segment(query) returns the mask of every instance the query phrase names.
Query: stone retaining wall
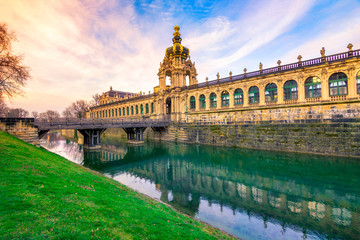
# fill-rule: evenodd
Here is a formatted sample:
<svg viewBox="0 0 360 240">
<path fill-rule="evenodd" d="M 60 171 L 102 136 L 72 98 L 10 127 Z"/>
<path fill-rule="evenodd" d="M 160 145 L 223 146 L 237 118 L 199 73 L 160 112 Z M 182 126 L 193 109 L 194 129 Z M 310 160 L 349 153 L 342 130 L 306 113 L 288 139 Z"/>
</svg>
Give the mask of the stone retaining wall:
<svg viewBox="0 0 360 240">
<path fill-rule="evenodd" d="M 23 119 L 25 120 L 21 120 L 12 122 L 8 122 L 0 121 L 0 131 L 5 131 L 14 136 L 24 141 L 34 145 L 39 146 L 38 130 L 37 128 L 33 126 L 33 119 Z"/>
<path fill-rule="evenodd" d="M 147 129 L 145 139 L 159 139 L 167 141 L 174 141 L 190 143 L 210 144 L 223 146 L 273 150 L 303 152 L 310 153 L 360 157 L 360 103 L 356 101 L 344 103 L 323 103 L 316 105 L 290 106 L 244 109 L 245 110 L 235 109 L 229 110 L 222 112 L 189 112 L 185 122 L 181 123 L 174 123 L 164 132 L 160 134 Z"/>
<path fill-rule="evenodd" d="M 180 123 L 171 125 L 166 132 L 160 134 L 147 130 L 147 138 L 169 141 L 217 145 L 231 147 L 236 147 L 258 149 L 263 149 L 321 154 L 344 156 L 360 157 L 360 121 L 357 119 L 348 119 L 345 121 L 317 121 L 315 120 L 301 121 L 294 123 L 272 122 L 260 122 L 256 124 L 236 124 L 212 125 L 190 124 Z"/>
</svg>

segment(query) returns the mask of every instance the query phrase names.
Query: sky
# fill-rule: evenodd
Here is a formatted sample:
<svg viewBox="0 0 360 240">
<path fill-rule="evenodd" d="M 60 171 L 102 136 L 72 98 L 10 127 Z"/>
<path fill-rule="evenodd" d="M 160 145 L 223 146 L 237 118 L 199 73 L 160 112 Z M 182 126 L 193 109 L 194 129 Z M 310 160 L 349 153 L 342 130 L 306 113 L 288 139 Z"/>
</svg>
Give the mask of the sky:
<svg viewBox="0 0 360 240">
<path fill-rule="evenodd" d="M 231 70 L 233 75 L 242 74 L 245 67 L 249 72 L 258 70 L 260 61 L 264 68 L 276 66 L 279 59 L 284 64 L 296 62 L 298 55 L 302 55 L 303 60 L 320 57 L 320 48 L 325 47 L 327 55 L 345 52 L 349 43 L 353 43 L 355 49 L 360 49 L 360 1 L 352 0 L 259 0 L 199 1 L 175 0 L 171 1 L 145 0 L 135 1 L 115 0 L 0 0 L 0 23 L 6 23 L 9 29 L 16 34 L 18 41 L 13 44 L 13 52 L 24 56 L 23 63 L 30 67 L 32 77 L 23 89 L 25 95 L 14 97 L 7 105 L 12 108 L 20 107 L 30 111 L 43 112 L 47 110 L 55 110 L 61 112 L 75 100 L 91 100 L 93 94 L 107 92 L 111 85 L 114 90 L 134 92 L 153 92 L 153 87 L 158 85 L 157 71 L 164 57 L 166 48 L 172 46 L 173 29 L 175 25 L 180 26 L 182 44 L 190 49 L 191 60 L 195 62 L 198 74 L 198 82 L 204 82 L 207 76 L 210 80 L 216 79 L 217 71 L 222 78 L 228 76 Z"/>
</svg>

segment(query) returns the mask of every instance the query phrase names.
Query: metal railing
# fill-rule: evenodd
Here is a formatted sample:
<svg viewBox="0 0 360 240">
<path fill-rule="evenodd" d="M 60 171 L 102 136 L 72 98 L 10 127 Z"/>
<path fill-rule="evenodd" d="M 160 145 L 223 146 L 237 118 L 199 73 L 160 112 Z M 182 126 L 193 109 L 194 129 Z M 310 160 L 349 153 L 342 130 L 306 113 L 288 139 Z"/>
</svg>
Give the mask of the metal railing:
<svg viewBox="0 0 360 240">
<path fill-rule="evenodd" d="M 170 118 L 154 119 L 145 118 L 141 119 L 97 119 L 90 119 L 82 118 L 84 119 L 72 118 L 56 118 L 54 119 L 35 119 L 34 124 L 40 128 L 53 127 L 51 126 L 61 127 L 82 126 L 82 128 L 89 127 L 99 126 L 99 127 L 103 126 L 105 127 L 112 126 L 116 127 L 127 126 L 139 127 L 137 126 L 145 126 L 149 127 L 154 126 L 167 126 L 170 122 Z"/>
</svg>

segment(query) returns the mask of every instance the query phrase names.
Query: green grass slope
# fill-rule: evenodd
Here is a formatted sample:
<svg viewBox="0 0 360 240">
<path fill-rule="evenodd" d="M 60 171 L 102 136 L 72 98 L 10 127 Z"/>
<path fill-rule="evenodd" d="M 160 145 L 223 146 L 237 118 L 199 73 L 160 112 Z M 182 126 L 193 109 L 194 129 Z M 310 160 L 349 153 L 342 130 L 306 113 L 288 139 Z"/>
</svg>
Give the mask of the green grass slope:
<svg viewBox="0 0 360 240">
<path fill-rule="evenodd" d="M 125 187 L 113 180 L 79 166 L 57 155 L 35 147 L 17 139 L 6 133 L 0 131 L 0 239 L 138 239 L 227 239 L 232 238 L 214 228 L 176 212 L 167 206 L 153 200 Z"/>
</svg>

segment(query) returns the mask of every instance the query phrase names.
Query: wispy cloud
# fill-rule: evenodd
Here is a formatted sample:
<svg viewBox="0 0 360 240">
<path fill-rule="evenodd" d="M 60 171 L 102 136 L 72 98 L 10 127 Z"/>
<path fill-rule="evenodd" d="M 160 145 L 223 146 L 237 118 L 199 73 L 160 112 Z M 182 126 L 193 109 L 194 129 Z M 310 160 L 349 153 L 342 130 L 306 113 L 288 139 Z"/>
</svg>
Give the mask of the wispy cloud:
<svg viewBox="0 0 360 240">
<path fill-rule="evenodd" d="M 180 25 L 184 45 L 190 48 L 192 60 L 196 62 L 200 83 L 207 76 L 214 78 L 217 71 L 224 77 L 231 69 L 235 75 L 244 67 L 255 71 L 260 61 L 266 64 L 276 63 L 275 59 L 280 58 L 286 63 L 301 53 L 305 57 L 314 57 L 322 46 L 326 46 L 328 52 L 337 51 L 337 47 L 345 42 L 352 41 L 355 46 L 360 40 L 356 31 L 359 27 L 359 3 L 354 0 L 334 2 L 326 0 L 316 1 L 309 0 L 295 1 L 276 0 L 266 1 L 179 1 L 175 0 L 170 2 L 144 0 L 138 1 L 104 0 L 100 1 L 84 0 L 66 0 L 62 1 L 48 0 L 0 0 L 0 22 L 7 22 L 10 29 L 16 32 L 19 40 L 15 45 L 15 50 L 25 55 L 25 64 L 31 67 L 33 78 L 26 87 L 26 96 L 15 98 L 12 107 L 23 107 L 29 110 L 44 111 L 48 109 L 62 110 L 71 103 L 79 99 L 90 99 L 93 94 L 107 91 L 112 84 L 114 89 L 137 92 L 150 90 L 158 84 L 157 74 L 159 63 L 163 59 L 165 48 L 170 46 L 174 24 Z"/>
<path fill-rule="evenodd" d="M 143 36 L 141 30 L 137 24 L 133 6 L 126 2 L 119 3 L 115 1 L 93 2 L 72 1 L 4 1 L 0 3 L 2 7 L 0 11 L 1 21 L 6 21 L 12 30 L 16 32 L 19 41 L 15 46 L 15 51 L 25 54 L 25 64 L 31 67 L 33 78 L 28 84 L 25 98 L 18 98 L 14 101 L 23 105 L 30 101 L 33 109 L 41 111 L 51 108 L 61 110 L 73 101 L 80 99 L 90 99 L 91 95 L 95 93 L 105 91 L 112 85 L 117 89 L 133 91 L 150 90 L 156 83 L 156 70 L 157 64 L 148 64 L 158 62 L 162 55 L 152 47 L 152 39 Z M 48 94 L 46 98 L 58 99 L 60 101 L 50 101 L 33 96 L 41 96 L 45 93 L 51 93 L 51 98 Z M 140 85 L 135 83 L 139 81 L 145 81 Z M 62 101 L 66 95 L 67 101 Z M 154 76 L 151 81 L 150 75 Z"/>
<path fill-rule="evenodd" d="M 311 9 L 314 1 L 260 1 L 255 5 L 247 5 L 238 18 L 232 19 L 228 19 L 224 17 L 219 17 L 215 19 L 210 19 L 199 27 L 199 31 L 206 32 L 203 36 L 195 35 L 189 40 L 195 54 L 200 55 L 200 64 L 205 61 L 207 64 L 200 71 L 215 76 L 215 71 L 219 71 L 232 65 L 236 62 L 275 39 L 287 31 L 299 21 L 303 15 Z M 203 55 L 200 53 L 209 51 L 217 51 L 212 54 L 216 56 L 209 61 L 207 54 Z M 214 25 L 213 21 L 217 22 Z"/>
</svg>

